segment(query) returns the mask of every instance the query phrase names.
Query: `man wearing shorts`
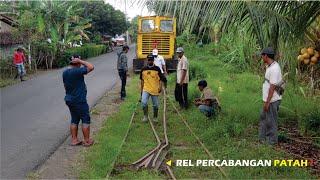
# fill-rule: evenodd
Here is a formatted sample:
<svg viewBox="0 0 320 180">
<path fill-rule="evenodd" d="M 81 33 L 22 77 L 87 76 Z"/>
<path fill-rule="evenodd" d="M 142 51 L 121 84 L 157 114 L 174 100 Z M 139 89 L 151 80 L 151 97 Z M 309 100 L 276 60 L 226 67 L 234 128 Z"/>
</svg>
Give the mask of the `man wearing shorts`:
<svg viewBox="0 0 320 180">
<path fill-rule="evenodd" d="M 65 101 L 70 111 L 71 117 L 70 134 L 71 132 L 72 140 L 71 145 L 79 145 L 83 144 L 85 146 L 91 146 L 94 142 L 90 137 L 90 119 L 89 108 L 86 97 L 87 95 L 87 90 L 86 85 L 84 79 L 84 75 L 89 73 L 95 68 L 92 64 L 87 62 L 80 59 L 80 56 L 76 55 L 73 55 L 70 60 L 70 65 L 63 73 L 63 81 L 66 93 L 65 97 Z M 78 126 L 81 119 L 82 123 L 82 129 L 84 140 L 83 142 L 78 140 L 77 134 L 78 130 Z"/>
</svg>

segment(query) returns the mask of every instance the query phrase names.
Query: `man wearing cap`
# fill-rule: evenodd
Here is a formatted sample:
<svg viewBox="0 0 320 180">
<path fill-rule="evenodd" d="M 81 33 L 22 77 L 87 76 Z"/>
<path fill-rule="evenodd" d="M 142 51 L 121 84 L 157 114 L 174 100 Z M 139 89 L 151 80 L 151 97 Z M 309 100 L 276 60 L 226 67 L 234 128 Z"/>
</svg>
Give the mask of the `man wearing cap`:
<svg viewBox="0 0 320 180">
<path fill-rule="evenodd" d="M 84 76 L 92 71 L 93 71 L 94 67 L 91 63 L 81 60 L 79 55 L 73 55 L 70 59 L 70 65 L 63 73 L 63 81 L 65 89 L 66 94 L 64 99 L 70 111 L 71 117 L 71 121 L 70 130 L 72 138 L 71 144 L 72 146 L 84 144 L 82 145 L 86 146 L 91 146 L 94 142 L 90 137 L 90 119 L 89 108 L 86 97 L 87 95 L 87 90 L 86 85 L 84 80 Z M 78 140 L 77 134 L 78 132 L 78 125 L 81 118 L 82 124 L 82 129 L 84 140 L 83 142 Z"/>
<path fill-rule="evenodd" d="M 259 133 L 259 140 L 262 142 L 266 142 L 272 145 L 277 144 L 278 140 L 277 123 L 279 107 L 281 102 L 282 97 L 275 89 L 278 84 L 282 81 L 282 76 L 281 69 L 278 63 L 274 59 L 275 54 L 274 50 L 270 47 L 269 47 L 262 50 L 261 55 L 263 62 L 267 65 L 266 69 L 265 78 L 262 89 L 263 97 L 263 102 L 264 104 L 260 114 Z"/>
<path fill-rule="evenodd" d="M 128 53 L 129 49 L 129 48 L 126 44 L 124 47 L 123 45 L 122 51 L 119 53 L 118 54 L 117 67 L 118 71 L 121 81 L 121 88 L 120 97 L 123 101 L 126 96 L 126 90 L 125 90 L 127 75 L 128 77 L 128 67 L 127 62 L 128 64 L 128 59 L 126 54 Z"/>
<path fill-rule="evenodd" d="M 179 60 L 177 67 L 177 81 L 175 91 L 175 98 L 179 103 L 181 108 L 187 108 L 188 104 L 188 99 L 187 95 L 188 91 L 189 75 L 189 65 L 187 59 L 184 55 L 184 50 L 182 47 L 178 47 L 176 51 L 178 55 L 178 62 Z"/>
<path fill-rule="evenodd" d="M 202 113 L 206 115 L 208 117 L 210 117 L 216 114 L 215 110 L 216 111 L 217 111 L 221 108 L 218 99 L 215 97 L 214 96 L 212 90 L 207 86 L 207 82 L 206 80 L 202 80 L 198 82 L 198 87 L 201 93 L 202 93 L 200 98 L 195 99 L 194 103 Z"/>
<path fill-rule="evenodd" d="M 157 49 L 153 49 L 152 54 L 154 57 L 154 64 L 159 67 L 162 73 L 166 76 L 167 76 L 167 73 L 165 61 L 163 57 L 164 56 L 162 56 L 158 54 L 158 50 Z"/>
<path fill-rule="evenodd" d="M 141 87 L 141 101 L 144 114 L 143 120 L 141 121 L 146 122 L 148 121 L 148 103 L 149 97 L 151 97 L 153 105 L 153 113 L 154 111 L 153 117 L 153 121 L 157 122 L 158 114 L 158 110 L 159 102 L 158 97 L 161 91 L 161 80 L 165 84 L 167 81 L 165 77 L 158 66 L 155 66 L 154 61 L 154 56 L 150 53 L 147 57 L 147 65 L 143 67 L 140 73 Z"/>
</svg>

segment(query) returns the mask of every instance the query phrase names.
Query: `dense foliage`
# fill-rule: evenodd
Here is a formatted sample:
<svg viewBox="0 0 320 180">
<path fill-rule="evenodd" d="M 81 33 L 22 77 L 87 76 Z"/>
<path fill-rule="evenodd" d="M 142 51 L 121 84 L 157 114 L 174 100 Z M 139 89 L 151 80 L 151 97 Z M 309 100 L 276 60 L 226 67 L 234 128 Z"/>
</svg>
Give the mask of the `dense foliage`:
<svg viewBox="0 0 320 180">
<path fill-rule="evenodd" d="M 59 62 L 69 51 L 68 49 L 80 46 L 90 42 L 101 43 L 101 35 L 106 34 L 112 35 L 121 34 L 127 29 L 127 22 L 124 13 L 118 10 L 115 10 L 112 6 L 101 1 L 90 1 L 86 2 L 78 1 L 12 1 L 10 2 L 1 2 L 0 11 L 16 20 L 20 26 L 12 33 L 16 36 L 23 37 L 23 43 L 27 54 L 31 55 L 31 59 L 33 63 L 34 68 L 40 67 L 51 68 L 65 64 L 63 60 Z M 82 56 L 85 58 L 88 56 Z"/>
</svg>

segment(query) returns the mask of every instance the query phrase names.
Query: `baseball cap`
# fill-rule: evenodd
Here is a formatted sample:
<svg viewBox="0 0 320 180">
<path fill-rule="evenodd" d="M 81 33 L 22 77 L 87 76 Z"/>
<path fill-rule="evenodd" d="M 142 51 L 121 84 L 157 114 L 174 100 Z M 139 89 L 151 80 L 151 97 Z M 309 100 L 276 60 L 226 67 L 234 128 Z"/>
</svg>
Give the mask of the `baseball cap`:
<svg viewBox="0 0 320 180">
<path fill-rule="evenodd" d="M 273 48 L 271 47 L 266 47 L 268 48 L 264 48 L 261 52 L 261 56 L 263 54 L 275 55 L 275 52 Z"/>
<path fill-rule="evenodd" d="M 155 56 L 158 55 L 158 50 L 157 49 L 153 49 L 152 54 L 153 55 Z"/>
<path fill-rule="evenodd" d="M 184 49 L 182 47 L 178 47 L 176 51 L 177 53 L 184 52 Z"/>
<path fill-rule="evenodd" d="M 154 56 L 152 54 L 148 54 L 147 59 L 148 60 L 154 60 Z"/>
</svg>

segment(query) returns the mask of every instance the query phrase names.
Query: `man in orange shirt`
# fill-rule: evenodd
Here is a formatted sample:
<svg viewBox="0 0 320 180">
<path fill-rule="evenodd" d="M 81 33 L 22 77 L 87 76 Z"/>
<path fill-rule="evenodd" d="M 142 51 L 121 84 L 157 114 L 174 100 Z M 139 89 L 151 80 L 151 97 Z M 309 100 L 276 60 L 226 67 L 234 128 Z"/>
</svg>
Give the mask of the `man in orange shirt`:
<svg viewBox="0 0 320 180">
<path fill-rule="evenodd" d="M 14 65 L 16 66 L 18 73 L 16 77 L 17 77 L 19 74 L 21 82 L 22 81 L 26 81 L 23 78 L 24 75 L 26 74 L 24 66 L 24 62 L 26 61 L 25 54 L 24 56 L 23 50 L 20 46 L 14 53 L 13 60 Z"/>
</svg>

